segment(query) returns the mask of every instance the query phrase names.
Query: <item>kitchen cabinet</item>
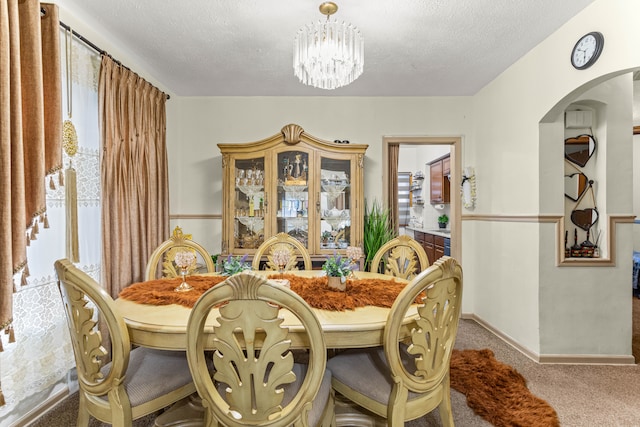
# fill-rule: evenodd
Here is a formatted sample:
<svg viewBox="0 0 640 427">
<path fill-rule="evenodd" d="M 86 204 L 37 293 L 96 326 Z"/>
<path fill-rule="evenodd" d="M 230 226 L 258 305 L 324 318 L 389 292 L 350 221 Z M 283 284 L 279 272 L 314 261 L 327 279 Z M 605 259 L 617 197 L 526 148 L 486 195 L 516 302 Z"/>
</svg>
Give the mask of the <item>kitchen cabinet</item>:
<svg viewBox="0 0 640 427">
<path fill-rule="evenodd" d="M 433 161 L 428 164 L 430 168 L 430 204 L 450 203 L 450 183 L 449 179 L 450 171 L 450 156 L 448 153 L 447 155 Z"/>
<path fill-rule="evenodd" d="M 300 241 L 307 249 L 313 259 L 324 260 L 324 256 L 333 252 L 346 253 L 347 246 L 362 246 L 364 213 L 364 157 L 368 144 L 341 144 L 322 140 L 308 134 L 298 125 L 291 124 L 286 126 L 277 134 L 259 141 L 246 143 L 225 143 L 217 144 L 222 155 L 223 195 L 222 218 L 222 254 L 246 254 L 253 255 L 264 240 L 280 232 L 286 232 Z"/>
<path fill-rule="evenodd" d="M 421 244 L 427 255 L 430 264 L 433 264 L 437 260 L 446 254 L 450 254 L 450 239 L 439 235 L 413 230 L 414 236 L 414 240 Z"/>
</svg>

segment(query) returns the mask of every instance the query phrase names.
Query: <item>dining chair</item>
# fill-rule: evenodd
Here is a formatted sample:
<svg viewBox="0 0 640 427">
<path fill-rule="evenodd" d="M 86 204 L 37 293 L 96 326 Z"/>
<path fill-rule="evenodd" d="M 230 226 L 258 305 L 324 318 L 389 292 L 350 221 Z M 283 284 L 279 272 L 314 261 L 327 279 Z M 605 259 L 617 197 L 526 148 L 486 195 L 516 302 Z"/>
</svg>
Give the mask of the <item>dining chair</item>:
<svg viewBox="0 0 640 427">
<path fill-rule="evenodd" d="M 407 235 L 401 235 L 384 244 L 376 253 L 371 263 L 370 272 L 379 272 L 380 264 L 382 261 L 383 265 L 384 274 L 393 276 L 409 280 L 429 266 L 429 259 L 423 247 L 418 242 Z"/>
<path fill-rule="evenodd" d="M 263 256 L 266 256 L 266 262 L 263 269 L 276 271 L 280 269 L 274 260 L 273 256 L 276 251 L 285 251 L 288 255 L 288 262 L 284 268 L 285 271 L 298 269 L 298 264 L 299 258 L 302 258 L 305 270 L 312 270 L 312 264 L 311 259 L 307 249 L 300 241 L 286 233 L 281 232 L 265 240 L 258 248 L 253 258 L 252 267 L 253 270 L 259 270 L 261 262 Z"/>
<path fill-rule="evenodd" d="M 207 250 L 198 243 L 192 240 L 191 234 L 184 234 L 180 226 L 176 226 L 171 237 L 159 245 L 153 252 L 150 257 L 146 267 L 145 278 L 146 281 L 156 279 L 161 270 L 161 276 L 169 278 L 178 277 L 180 274 L 174 262 L 176 254 L 183 251 L 189 251 L 195 254 L 204 264 L 206 268 L 206 272 L 215 272 L 215 266 L 211 257 Z M 194 265 L 188 269 L 188 274 L 192 274 L 196 269 L 198 265 Z"/>
<path fill-rule="evenodd" d="M 187 334 L 187 357 L 197 390 L 205 408 L 205 426 L 223 425 L 228 427 L 251 426 L 277 427 L 293 425 L 312 426 L 335 426 L 334 403 L 330 372 L 326 368 L 326 348 L 321 326 L 313 311 L 303 299 L 286 287 L 275 284 L 249 270 L 235 275 L 205 292 L 194 305 L 188 321 Z M 292 316 L 297 317 L 305 332 L 308 350 L 302 363 L 295 362 L 287 327 L 281 325 L 285 317 Z M 213 358 L 213 377 L 207 363 Z M 212 310 L 216 312 L 215 324 L 209 317 Z"/>
<path fill-rule="evenodd" d="M 54 263 L 58 279 L 58 286 L 65 310 L 75 358 L 79 387 L 79 399 L 78 426 L 89 426 L 90 416 L 117 427 L 130 427 L 133 420 L 162 409 L 195 392 L 195 388 L 184 352 L 162 351 L 139 347 L 132 351 L 127 328 L 123 319 L 116 311 L 113 300 L 97 282 L 66 259 L 61 259 Z M 96 325 L 101 321 L 106 324 L 111 342 L 111 361 L 101 366 L 108 352 L 102 345 L 102 336 Z"/>
<path fill-rule="evenodd" d="M 462 269 L 455 259 L 444 256 L 414 278 L 401 292 L 390 309 L 383 335 L 383 347 L 347 350 L 328 360 L 327 367 L 332 373 L 332 385 L 336 394 L 336 400 L 343 397 L 357 406 L 350 411 L 336 414 L 336 425 L 375 425 L 372 416 L 355 408 L 363 408 L 379 417 L 385 418 L 388 426 L 403 427 L 405 422 L 418 418 L 438 408 L 444 426 L 454 426 L 451 409 L 449 368 L 451 356 L 456 337 L 461 309 L 462 287 Z M 403 320 L 409 310 L 417 310 L 415 322 L 403 326 Z"/>
</svg>

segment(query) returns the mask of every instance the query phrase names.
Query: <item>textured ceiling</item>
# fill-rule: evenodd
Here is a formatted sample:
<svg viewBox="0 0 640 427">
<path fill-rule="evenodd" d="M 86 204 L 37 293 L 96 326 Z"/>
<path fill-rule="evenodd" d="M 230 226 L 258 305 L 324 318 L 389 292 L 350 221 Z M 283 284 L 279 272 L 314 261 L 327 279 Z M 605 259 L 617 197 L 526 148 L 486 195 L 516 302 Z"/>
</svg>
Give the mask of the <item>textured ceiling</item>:
<svg viewBox="0 0 640 427">
<path fill-rule="evenodd" d="M 435 96 L 472 95 L 594 0 L 405 0 L 401 1 L 357 0 L 337 1 L 339 8 L 335 19 L 352 23 L 363 32 L 365 43 L 364 75 L 350 85 L 330 91 L 305 86 L 293 75 L 292 58 L 293 40 L 297 30 L 305 24 L 324 18 L 317 9 L 321 0 L 282 0 L 274 1 L 242 0 L 200 0 L 180 1 L 158 0 L 60 0 L 59 3 L 133 57 L 138 65 L 149 71 L 168 91 L 183 96 Z"/>
</svg>

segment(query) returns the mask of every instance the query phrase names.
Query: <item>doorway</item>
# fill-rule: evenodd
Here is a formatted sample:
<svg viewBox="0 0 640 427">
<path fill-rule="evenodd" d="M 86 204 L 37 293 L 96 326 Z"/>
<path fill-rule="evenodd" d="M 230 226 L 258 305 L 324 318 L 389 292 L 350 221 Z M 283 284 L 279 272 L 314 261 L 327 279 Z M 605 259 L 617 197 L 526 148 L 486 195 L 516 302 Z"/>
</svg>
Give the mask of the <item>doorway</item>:
<svg viewBox="0 0 640 427">
<path fill-rule="evenodd" d="M 450 149 L 451 170 L 450 175 L 451 201 L 450 200 L 451 256 L 459 262 L 462 262 L 461 234 L 462 230 L 461 223 L 461 203 L 458 193 L 461 183 L 462 160 L 461 145 L 461 137 L 424 137 L 383 137 L 383 154 L 382 159 L 383 163 L 382 167 L 383 173 L 383 196 L 384 206 L 391 206 L 390 201 L 398 195 L 396 194 L 390 194 L 392 189 L 396 187 L 393 180 L 397 180 L 397 173 L 391 173 L 390 159 L 396 159 L 398 150 L 402 150 L 403 147 L 407 148 L 434 145 L 448 145 Z"/>
</svg>

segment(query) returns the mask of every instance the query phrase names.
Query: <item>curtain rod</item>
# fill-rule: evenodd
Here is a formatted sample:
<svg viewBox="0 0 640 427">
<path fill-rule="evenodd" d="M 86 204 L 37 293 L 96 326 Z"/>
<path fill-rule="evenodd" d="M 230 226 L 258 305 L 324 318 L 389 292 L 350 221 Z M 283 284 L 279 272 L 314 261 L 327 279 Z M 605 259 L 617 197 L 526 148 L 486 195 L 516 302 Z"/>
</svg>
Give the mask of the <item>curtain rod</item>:
<svg viewBox="0 0 640 427">
<path fill-rule="evenodd" d="M 110 57 L 119 65 L 131 71 L 131 69 L 127 67 L 107 53 L 106 51 L 100 48 L 80 34 L 74 30 L 72 30 L 70 26 L 61 21 L 59 21 L 60 26 L 66 30 L 71 32 L 71 34 L 75 36 L 84 43 L 97 52 L 102 55 L 106 55 Z M 167 100 L 170 100 L 170 95 L 165 93 Z"/>
</svg>

